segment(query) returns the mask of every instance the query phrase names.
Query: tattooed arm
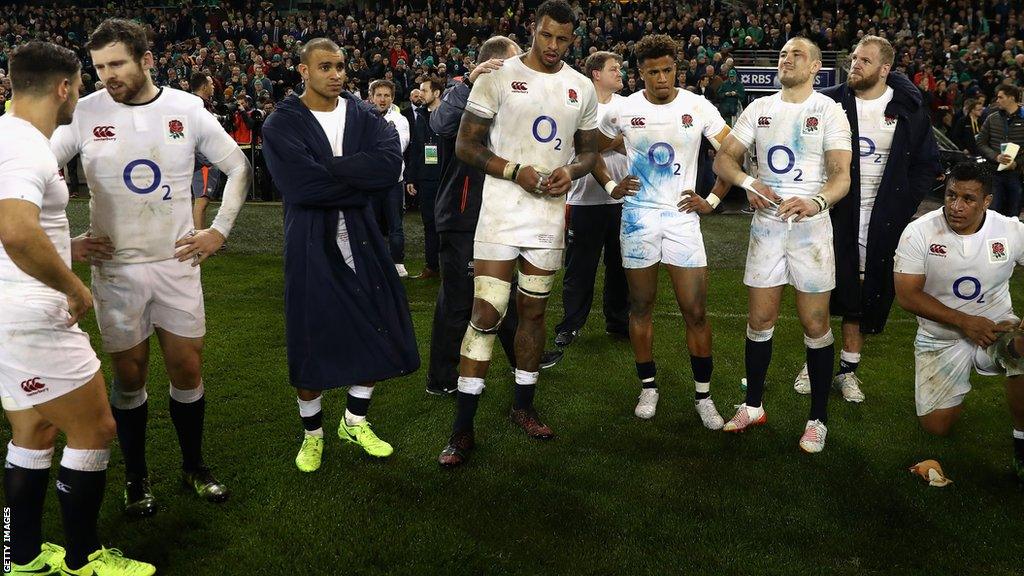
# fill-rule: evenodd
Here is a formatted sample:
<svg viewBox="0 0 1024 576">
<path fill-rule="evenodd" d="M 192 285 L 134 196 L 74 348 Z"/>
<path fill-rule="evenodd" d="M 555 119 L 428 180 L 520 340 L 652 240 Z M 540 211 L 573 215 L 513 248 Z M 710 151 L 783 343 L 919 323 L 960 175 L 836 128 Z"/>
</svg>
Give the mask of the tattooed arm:
<svg viewBox="0 0 1024 576">
<path fill-rule="evenodd" d="M 493 120 L 483 118 L 467 110 L 463 114 L 456 141 L 456 155 L 459 160 L 495 178 L 506 179 L 507 170 L 509 164 L 516 165 L 512 161 L 499 157 L 488 148 L 486 142 Z M 536 193 L 540 180 L 540 176 L 532 166 L 522 165 L 514 176 L 514 180 L 527 192 Z"/>
<path fill-rule="evenodd" d="M 850 170 L 852 158 L 852 152 L 845 150 L 827 150 L 825 154 L 826 172 L 827 180 L 819 194 L 825 198 L 830 207 L 847 195 L 851 182 Z"/>
</svg>

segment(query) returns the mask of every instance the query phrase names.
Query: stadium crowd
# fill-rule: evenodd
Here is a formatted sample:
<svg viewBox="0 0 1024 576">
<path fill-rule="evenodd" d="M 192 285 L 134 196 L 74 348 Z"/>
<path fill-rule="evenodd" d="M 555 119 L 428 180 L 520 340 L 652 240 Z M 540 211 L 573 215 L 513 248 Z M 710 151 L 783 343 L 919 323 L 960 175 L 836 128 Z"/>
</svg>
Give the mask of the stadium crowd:
<svg viewBox="0 0 1024 576">
<path fill-rule="evenodd" d="M 246 117 L 258 108 L 264 116 L 299 83 L 296 51 L 303 41 L 322 35 L 336 40 L 347 51 L 348 89 L 366 99 L 369 82 L 382 78 L 395 82 L 394 102 L 406 108 L 419 79 L 435 75 L 449 81 L 469 71 L 482 41 L 499 33 L 522 44 L 528 41 L 529 11 L 524 1 L 485 2 L 481 0 L 400 3 L 389 2 L 312 5 L 309 13 L 290 13 L 266 2 L 245 1 L 206 5 L 184 3 L 176 7 L 148 7 L 142 2 L 52 4 L 18 3 L 0 6 L 0 105 L 10 96 L 10 84 L 5 73 L 11 49 L 34 37 L 72 48 L 85 62 L 85 93 L 98 88 L 84 45 L 88 33 L 112 8 L 152 27 L 155 61 L 155 82 L 188 90 L 191 73 L 207 71 L 215 83 L 214 102 L 237 139 L 247 137 Z M 1007 0 L 896 3 L 889 0 L 830 0 L 729 2 L 702 0 L 695 2 L 663 3 L 576 2 L 574 6 L 580 19 L 567 60 L 579 70 L 589 53 L 606 49 L 625 56 L 623 94 L 642 89 L 633 54 L 634 43 L 647 33 L 667 33 L 679 40 L 679 84 L 706 96 L 730 119 L 746 101 L 735 75 L 730 76 L 736 50 L 778 50 L 789 37 L 802 34 L 816 41 L 824 51 L 846 52 L 865 33 L 891 38 L 897 54 L 894 70 L 905 72 L 925 94 L 935 124 L 968 150 L 972 142 L 961 134 L 972 127 L 966 106 L 991 103 L 999 83 L 1024 83 L 1024 13 Z"/>
</svg>

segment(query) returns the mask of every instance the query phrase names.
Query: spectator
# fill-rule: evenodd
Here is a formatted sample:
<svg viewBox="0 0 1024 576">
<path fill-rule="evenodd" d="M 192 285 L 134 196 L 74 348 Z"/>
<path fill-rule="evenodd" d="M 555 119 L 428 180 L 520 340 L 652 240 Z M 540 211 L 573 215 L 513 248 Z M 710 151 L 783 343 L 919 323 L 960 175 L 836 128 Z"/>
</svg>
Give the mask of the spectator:
<svg viewBox="0 0 1024 576">
<path fill-rule="evenodd" d="M 964 106 L 966 113 L 955 123 L 950 137 L 958 148 L 971 155 L 978 155 L 980 154 L 977 144 L 977 139 L 982 123 L 981 116 L 984 109 L 984 103 L 977 99 L 968 99 Z"/>
<path fill-rule="evenodd" d="M 993 179 L 993 198 L 990 208 L 1004 215 L 1015 218 L 1019 216 L 1021 204 L 1022 177 L 1024 165 L 1024 110 L 1020 105 L 1020 88 L 1004 83 L 996 91 L 996 105 L 999 109 L 988 116 L 982 125 L 978 137 L 978 147 L 983 156 L 995 167 L 1000 167 Z M 1008 155 L 1001 145 L 1012 142 L 1020 147 L 1015 155 Z"/>
<path fill-rule="evenodd" d="M 735 69 L 728 70 L 727 80 L 721 84 L 718 90 L 718 108 L 723 117 L 731 127 L 740 112 L 745 99 L 745 90 L 741 82 L 739 82 L 738 75 Z"/>
</svg>

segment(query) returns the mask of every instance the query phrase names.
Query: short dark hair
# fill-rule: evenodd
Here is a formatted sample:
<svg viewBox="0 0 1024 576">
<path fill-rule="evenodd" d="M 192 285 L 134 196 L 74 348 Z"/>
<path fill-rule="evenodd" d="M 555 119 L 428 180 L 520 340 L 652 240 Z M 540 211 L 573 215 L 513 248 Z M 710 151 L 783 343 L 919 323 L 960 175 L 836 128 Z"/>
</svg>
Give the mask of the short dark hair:
<svg viewBox="0 0 1024 576">
<path fill-rule="evenodd" d="M 13 95 L 24 94 L 39 96 L 45 95 L 58 79 L 72 78 L 80 73 L 81 65 L 75 54 L 66 48 L 45 41 L 31 41 L 18 47 L 10 57 L 10 76 Z"/>
<path fill-rule="evenodd" d="M 425 78 L 420 79 L 420 84 L 425 83 L 430 83 L 430 90 L 433 91 L 444 92 L 445 83 L 442 79 L 436 76 L 430 76 Z"/>
<path fill-rule="evenodd" d="M 545 15 L 559 24 L 575 24 L 575 15 L 569 3 L 564 0 L 545 0 L 537 9 L 535 13 L 535 21 L 538 25 Z"/>
<path fill-rule="evenodd" d="M 505 36 L 498 35 L 490 38 L 481 44 L 477 57 L 477 64 L 483 63 L 490 59 L 504 57 L 515 49 L 518 52 L 518 46 L 510 39 Z"/>
<path fill-rule="evenodd" d="M 1001 92 L 1012 99 L 1016 102 L 1020 102 L 1020 88 L 1011 84 L 1007 83 L 1001 83 L 996 89 L 996 93 Z"/>
<path fill-rule="evenodd" d="M 955 164 L 950 170 L 947 182 L 947 189 L 954 182 L 979 182 L 982 186 L 984 195 L 987 196 L 992 193 L 992 173 L 990 168 L 986 164 L 972 161 L 966 161 Z"/>
<path fill-rule="evenodd" d="M 821 50 L 817 43 L 805 36 L 793 36 L 786 42 L 797 41 L 806 42 L 810 47 L 810 55 L 812 60 L 822 61 L 822 55 Z"/>
<path fill-rule="evenodd" d="M 623 61 L 622 56 L 613 52 L 605 51 L 597 51 L 587 57 L 584 66 L 586 76 L 593 81 L 593 73 L 602 70 L 609 59 L 615 59 L 620 65 Z"/>
<path fill-rule="evenodd" d="M 136 61 L 140 61 L 149 49 L 148 31 L 146 27 L 130 20 L 117 18 L 112 18 L 104 21 L 93 31 L 86 46 L 88 50 L 92 51 L 101 49 L 113 43 L 121 43 L 125 45 L 129 53 Z"/>
<path fill-rule="evenodd" d="M 193 72 L 189 80 L 189 89 L 192 93 L 205 86 L 211 79 L 209 75 L 203 72 Z"/>
<path fill-rule="evenodd" d="M 395 95 L 395 84 L 389 80 L 383 79 L 377 79 L 370 83 L 368 90 L 369 95 L 371 96 L 379 89 L 386 89 L 390 91 L 393 98 Z"/>
<path fill-rule="evenodd" d="M 668 35 L 664 34 L 646 35 L 638 41 L 634 48 L 636 60 L 638 66 L 642 65 L 645 60 L 660 58 L 666 56 L 670 56 L 675 59 L 677 48 L 677 43 Z"/>
<path fill-rule="evenodd" d="M 322 50 L 330 52 L 341 52 L 344 59 L 345 54 L 337 44 L 328 38 L 314 38 L 305 43 L 302 47 L 300 53 L 300 62 L 307 65 L 310 55 L 317 50 Z"/>
</svg>

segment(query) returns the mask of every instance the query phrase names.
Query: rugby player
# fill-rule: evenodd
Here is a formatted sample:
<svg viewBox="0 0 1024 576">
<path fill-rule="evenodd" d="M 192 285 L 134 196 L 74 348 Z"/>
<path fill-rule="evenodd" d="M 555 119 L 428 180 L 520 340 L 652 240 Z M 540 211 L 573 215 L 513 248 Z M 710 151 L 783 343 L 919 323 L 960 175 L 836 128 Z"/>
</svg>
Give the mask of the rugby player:
<svg viewBox="0 0 1024 576">
<path fill-rule="evenodd" d="M 126 468 L 125 512 L 133 517 L 156 514 L 157 504 L 149 486 L 145 449 L 148 408 L 147 384 L 150 338 L 156 332 L 170 381 L 170 413 L 182 453 L 183 483 L 203 499 L 220 503 L 228 498 L 228 487 L 216 480 L 202 458 L 205 398 L 201 369 L 205 316 L 199 265 L 222 246 L 245 199 L 252 171 L 244 154 L 195 95 L 169 87 L 155 87 L 148 71 L 154 65 L 145 27 L 124 19 L 107 19 L 96 28 L 87 44 L 96 72 L 106 88 L 82 99 L 73 123 L 55 132 L 51 147 L 61 164 L 80 153 L 91 196 L 89 235 L 109 239 L 113 249 L 110 260 L 99 259 L 107 252 L 97 247 L 88 249 L 84 256 L 93 261 L 92 286 L 103 347 L 112 356 L 115 377 L 109 394 Z M 191 184 L 197 151 L 227 176 L 222 204 L 210 228 L 196 231 L 193 227 Z"/>
<path fill-rule="evenodd" d="M 451 467 L 463 463 L 474 446 L 473 421 L 492 352 L 495 335 L 508 306 L 513 272 L 518 268 L 515 398 L 510 418 L 532 438 L 551 439 L 555 433 L 543 423 L 532 404 L 545 337 L 544 312 L 557 270 L 561 267 L 564 242 L 564 198 L 573 181 L 591 172 L 597 159 L 596 96 L 592 82 L 562 61 L 573 40 L 574 13 L 565 0 L 547 0 L 536 10 L 531 49 L 526 54 L 506 59 L 500 69 L 478 78 L 471 91 L 458 136 L 456 154 L 459 159 L 486 172 L 481 210 L 474 244 L 474 302 L 471 320 L 462 345 L 459 374 L 457 410 L 452 436 L 439 457 L 439 464 Z"/>
<path fill-rule="evenodd" d="M 983 375 L 1006 375 L 1006 394 L 1012 419 L 1014 452 L 1012 467 L 1018 478 L 1024 483 L 1024 333 L 1013 311 L 1008 283 L 1017 265 L 1024 264 L 1024 224 L 1017 218 L 1006 217 L 991 209 L 993 181 L 985 166 L 972 162 L 959 164 L 952 169 L 947 180 L 944 206 L 928 213 L 907 226 L 896 250 L 894 274 L 897 301 L 904 309 L 918 316 L 919 325 L 915 341 L 915 405 L 921 427 L 931 434 L 946 435 L 962 414 L 964 399 L 971 388 L 970 377 L 972 369 Z"/>
<path fill-rule="evenodd" d="M 82 84 L 79 59 L 68 49 L 48 43 L 33 41 L 14 50 L 10 61 L 12 88 L 16 98 L 10 114 L 0 117 L 0 311 L 0 387 L 2 402 L 13 436 L 7 447 L 4 477 L 5 506 L 9 506 L 9 530 L 5 531 L 5 559 L 11 561 L 11 574 L 52 574 L 114 576 L 148 576 L 156 571 L 152 565 L 125 558 L 118 550 L 102 548 L 97 532 L 97 521 L 105 489 L 111 442 L 115 432 L 99 361 L 78 322 L 94 304 L 91 293 L 71 270 L 72 246 L 66 208 L 70 194 L 48 140 L 58 126 L 71 123 Z M 42 542 L 42 517 L 57 430 L 67 435 L 56 483 L 68 548 Z"/>
<path fill-rule="evenodd" d="M 706 317 L 707 283 L 707 262 L 698 214 L 710 214 L 728 189 L 720 179 L 706 200 L 695 193 L 699 152 L 702 138 L 708 138 L 717 150 L 730 131 L 715 106 L 702 97 L 675 86 L 677 45 L 669 35 L 648 35 L 635 45 L 636 60 L 646 88 L 611 105 L 599 124 L 605 146 L 621 134 L 626 149 L 629 176 L 618 183 L 600 172 L 597 178 L 613 198 L 625 197 L 620 234 L 622 259 L 629 287 L 629 332 L 641 389 L 635 415 L 646 420 L 654 416 L 659 398 L 653 354 L 653 310 L 657 293 L 659 263 L 667 268 L 686 327 L 686 340 L 695 387 L 695 406 L 705 428 L 717 430 L 725 424 L 709 394 L 713 366 L 711 326 Z"/>
<path fill-rule="evenodd" d="M 767 421 L 762 401 L 765 378 L 771 357 L 773 333 L 785 284 L 795 287 L 797 312 L 803 328 L 812 397 L 810 415 L 799 444 L 806 453 L 823 451 L 827 432 L 827 404 L 834 360 L 834 341 L 829 322 L 829 298 L 836 281 L 832 229 L 827 209 L 848 193 L 850 182 L 851 128 L 840 104 L 813 90 L 814 79 L 821 66 L 821 50 L 807 38 L 794 37 L 785 44 L 777 60 L 782 91 L 756 100 L 745 109 L 717 155 L 713 169 L 722 178 L 747 190 L 748 200 L 757 210 L 752 220 L 744 278 L 749 294 L 748 326 L 745 350 L 746 400 L 723 429 L 733 433 Z M 751 146 L 756 149 L 758 176 L 747 175 L 741 168 L 742 157 Z"/>
</svg>

